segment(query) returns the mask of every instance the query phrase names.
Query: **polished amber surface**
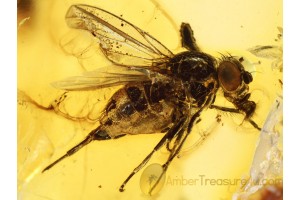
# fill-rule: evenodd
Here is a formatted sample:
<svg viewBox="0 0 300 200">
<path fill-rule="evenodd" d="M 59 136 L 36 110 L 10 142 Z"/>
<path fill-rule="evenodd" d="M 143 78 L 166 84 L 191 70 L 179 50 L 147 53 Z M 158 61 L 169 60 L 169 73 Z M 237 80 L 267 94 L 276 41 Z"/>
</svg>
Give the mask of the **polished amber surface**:
<svg viewBox="0 0 300 200">
<path fill-rule="evenodd" d="M 168 0 L 158 1 L 150 0 L 136 1 L 119 0 L 113 1 L 76 1 L 68 0 L 30 1 L 20 0 L 18 5 L 18 194 L 20 199 L 136 199 L 150 198 L 140 190 L 140 179 L 143 169 L 128 184 L 123 193 L 118 192 L 119 187 L 135 166 L 141 162 L 161 138 L 162 134 L 128 136 L 115 140 L 99 142 L 94 141 L 71 157 L 67 158 L 46 173 L 41 172 L 44 168 L 79 142 L 93 129 L 98 125 L 96 121 L 109 98 L 118 87 L 96 91 L 75 92 L 59 107 L 52 106 L 65 92 L 50 86 L 53 82 L 110 64 L 87 33 L 70 29 L 65 22 L 65 13 L 72 4 L 83 3 L 100 7 L 122 17 L 146 31 L 168 47 L 173 53 L 181 52 L 179 29 L 181 22 L 188 22 L 191 26 L 198 44 L 203 51 L 217 57 L 227 53 L 244 58 L 245 68 L 252 73 L 254 80 L 250 85 L 251 97 L 258 105 L 253 120 L 262 127 L 276 98 L 282 94 L 282 56 L 280 52 L 282 44 L 277 35 L 281 32 L 277 29 L 282 26 L 282 0 L 272 1 L 205 0 L 195 1 L 172 1 Z M 164 186 L 159 193 L 153 196 L 157 199 L 231 199 L 233 194 L 248 180 L 253 158 L 260 132 L 243 120 L 243 116 L 211 110 L 206 110 L 201 116 L 202 120 L 195 127 L 179 158 L 175 158 L 167 172 Z M 163 163 L 167 157 L 167 149 L 161 149 L 147 164 Z M 258 46 L 278 46 L 269 53 L 248 51 Z M 219 91 L 216 101 L 216 105 L 231 106 Z"/>
</svg>

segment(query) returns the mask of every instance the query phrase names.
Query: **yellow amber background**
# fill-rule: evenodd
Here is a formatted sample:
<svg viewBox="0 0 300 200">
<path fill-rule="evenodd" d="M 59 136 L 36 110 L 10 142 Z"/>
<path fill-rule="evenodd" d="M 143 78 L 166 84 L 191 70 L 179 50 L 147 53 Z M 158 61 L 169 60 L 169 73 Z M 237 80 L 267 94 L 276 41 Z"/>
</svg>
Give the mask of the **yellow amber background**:
<svg viewBox="0 0 300 200">
<path fill-rule="evenodd" d="M 79 59 L 67 53 L 70 49 L 75 55 L 88 44 L 88 40 L 73 46 L 63 46 L 63 38 L 77 32 L 68 28 L 65 23 L 64 16 L 70 5 L 77 3 L 83 3 L 97 6 L 118 15 L 123 14 L 124 18 L 151 34 L 175 53 L 181 51 L 178 31 L 181 22 L 191 23 L 198 44 L 202 50 L 215 56 L 228 52 L 234 55 L 241 56 L 253 63 L 261 61 L 259 65 L 249 65 L 249 70 L 253 72 L 254 80 L 250 85 L 250 89 L 253 93 L 252 99 L 259 104 L 254 119 L 261 126 L 277 94 L 281 94 L 281 87 L 277 79 L 282 79 L 282 74 L 271 69 L 271 61 L 267 59 L 257 58 L 245 50 L 256 45 L 279 45 L 275 40 L 278 33 L 277 26 L 282 27 L 282 4 L 280 0 L 272 1 L 206 0 L 174 1 L 169 0 L 153 1 L 148 0 L 96 1 L 47 0 L 49 1 L 33 1 L 31 10 L 18 10 L 18 90 L 23 92 L 18 93 L 18 193 L 19 199 L 29 200 L 48 199 L 185 199 L 203 199 L 220 200 L 230 199 L 239 185 L 215 185 L 200 183 L 201 176 L 207 179 L 239 179 L 248 174 L 254 153 L 259 132 L 242 122 L 242 116 L 222 113 L 222 121 L 199 147 L 193 149 L 178 159 L 174 159 L 166 175 L 166 180 L 184 179 L 191 180 L 190 184 L 171 184 L 167 182 L 159 194 L 151 198 L 144 195 L 139 186 L 141 171 L 128 184 L 124 193 L 117 191 L 120 185 L 133 169 L 153 148 L 162 136 L 161 134 L 128 136 L 117 140 L 91 143 L 71 157 L 64 160 L 49 171 L 41 173 L 42 169 L 80 141 L 98 124 L 96 123 L 72 121 L 65 118 L 52 111 L 43 110 L 28 102 L 27 95 L 40 105 L 47 106 L 63 92 L 51 87 L 50 83 L 73 75 L 80 75 L 85 69 L 92 70 L 102 66 L 106 66 L 110 63 L 100 54 L 91 58 Z M 199 137 L 199 130 L 205 129 L 206 125 L 215 121 L 216 111 L 209 111 L 202 114 L 203 122 L 195 128 L 185 148 L 192 145 Z M 149 163 L 163 163 L 167 157 L 166 150 L 162 148 Z M 103 106 L 115 89 L 97 92 Z M 76 100 L 68 105 L 68 111 L 75 113 L 80 109 Z M 94 94 L 83 93 L 74 95 L 80 102 Z M 220 93 L 217 98 L 218 105 L 230 106 Z M 199 180 L 192 184 L 195 179 Z"/>
</svg>

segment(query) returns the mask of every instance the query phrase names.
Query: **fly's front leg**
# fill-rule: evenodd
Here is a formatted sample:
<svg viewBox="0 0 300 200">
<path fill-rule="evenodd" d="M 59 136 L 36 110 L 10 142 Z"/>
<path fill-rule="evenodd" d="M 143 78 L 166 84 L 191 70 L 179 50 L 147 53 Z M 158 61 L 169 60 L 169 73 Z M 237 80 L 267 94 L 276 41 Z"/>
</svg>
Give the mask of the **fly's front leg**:
<svg viewBox="0 0 300 200">
<path fill-rule="evenodd" d="M 211 105 L 210 107 L 211 109 L 215 109 L 220 110 L 226 112 L 235 113 L 242 114 L 240 110 L 239 109 L 231 108 L 224 107 L 215 105 Z M 260 131 L 261 131 L 261 128 L 256 124 L 258 123 L 254 122 L 251 118 L 246 118 L 246 119 L 252 126 Z"/>
<path fill-rule="evenodd" d="M 236 113 L 241 114 L 239 110 L 234 108 L 230 108 L 214 105 L 210 105 L 211 110 L 212 109 L 215 109 L 227 112 Z"/>
</svg>

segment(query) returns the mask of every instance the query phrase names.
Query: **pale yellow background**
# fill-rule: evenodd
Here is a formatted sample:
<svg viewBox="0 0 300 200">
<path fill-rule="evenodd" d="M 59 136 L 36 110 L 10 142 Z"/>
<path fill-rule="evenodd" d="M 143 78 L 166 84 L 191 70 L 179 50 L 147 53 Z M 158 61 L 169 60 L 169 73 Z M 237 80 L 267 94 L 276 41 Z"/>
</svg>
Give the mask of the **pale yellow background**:
<svg viewBox="0 0 300 200">
<path fill-rule="evenodd" d="M 18 89 L 23 91 L 40 105 L 47 106 L 63 92 L 51 87 L 50 83 L 73 75 L 79 75 L 84 71 L 78 60 L 89 70 L 110 64 L 101 54 L 89 65 L 88 61 L 77 59 L 64 51 L 60 41 L 70 30 L 65 23 L 64 16 L 69 6 L 76 3 L 84 3 L 97 6 L 119 15 L 151 34 L 175 53 L 181 51 L 178 32 L 181 22 L 191 23 L 198 44 L 202 50 L 215 56 L 219 56 L 219 52 L 228 52 L 238 56 L 242 56 L 254 63 L 260 60 L 260 65 L 249 65 L 249 70 L 253 72 L 254 80 L 249 86 L 253 93 L 253 100 L 259 104 L 254 118 L 261 126 L 277 94 L 281 92 L 278 80 L 282 75 L 271 70 L 271 61 L 258 58 L 245 51 L 246 49 L 258 45 L 279 45 L 274 41 L 278 33 L 277 27 L 282 25 L 282 2 L 270 0 L 261 1 L 257 0 L 189 0 L 169 0 L 153 1 L 147 0 L 91 1 L 51 0 L 33 2 L 34 8 L 31 12 L 19 13 L 18 20 L 20 24 L 18 28 Z M 151 199 L 142 193 L 139 186 L 140 172 L 129 182 L 124 193 L 118 191 L 119 186 L 136 165 L 147 155 L 161 138 L 162 134 L 129 136 L 114 141 L 94 142 L 71 157 L 66 159 L 49 171 L 42 174 L 41 170 L 84 138 L 98 123 L 75 122 L 58 115 L 54 112 L 42 110 L 27 102 L 24 96 L 20 95 L 18 105 L 18 191 L 19 199 L 26 200 L 59 199 Z M 223 126 L 219 125 L 203 144 L 179 159 L 174 159 L 167 173 L 167 178 L 199 179 L 201 175 L 213 179 L 238 179 L 248 174 L 259 132 L 248 126 L 239 126 L 243 118 L 225 113 L 222 117 Z M 195 185 L 165 185 L 160 194 L 151 198 L 156 199 L 198 199 L 221 200 L 230 199 L 237 186 L 225 186 L 201 185 L 199 183 Z M 165 149 L 156 154 L 149 163 L 163 163 L 167 156 Z M 206 112 L 201 117 L 213 122 L 217 112 Z M 97 93 L 103 101 L 103 105 L 114 90 L 105 90 L 105 94 Z M 195 128 L 191 138 L 197 141 L 199 130 L 207 124 L 202 123 L 201 127 Z M 225 99 L 218 95 L 217 104 L 229 106 Z M 77 102 L 71 102 L 68 109 L 78 111 Z M 192 145 L 194 141 L 190 140 L 187 145 Z M 157 10 L 158 6 L 165 14 Z M 21 19 L 28 19 L 21 23 Z"/>
</svg>

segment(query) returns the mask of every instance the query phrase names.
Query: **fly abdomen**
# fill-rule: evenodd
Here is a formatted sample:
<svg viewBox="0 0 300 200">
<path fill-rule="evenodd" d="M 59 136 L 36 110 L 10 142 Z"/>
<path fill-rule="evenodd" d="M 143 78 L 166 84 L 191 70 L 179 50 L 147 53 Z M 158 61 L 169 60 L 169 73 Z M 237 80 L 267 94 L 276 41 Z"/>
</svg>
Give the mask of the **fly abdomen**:
<svg viewBox="0 0 300 200">
<path fill-rule="evenodd" d="M 161 132 L 167 128 L 172 124 L 172 117 L 175 105 L 170 102 L 170 97 L 166 90 L 169 85 L 158 82 L 152 84 L 149 80 L 149 82 L 136 83 L 128 84 L 116 92 L 111 98 L 100 121 L 105 131 L 107 131 L 108 135 L 113 138 L 121 134 L 144 134 L 157 133 Z"/>
<path fill-rule="evenodd" d="M 135 86 L 130 86 L 125 89 L 128 97 L 130 99 L 130 103 L 129 104 L 133 106 L 131 107 L 137 111 L 137 112 L 141 112 L 148 108 L 148 101 L 146 99 L 145 92 L 144 88 L 142 88 Z"/>
<path fill-rule="evenodd" d="M 161 83 L 141 82 L 143 83 L 131 84 L 126 85 L 119 90 L 112 96 L 107 105 L 100 120 L 100 124 L 96 129 L 92 130 L 86 138 L 67 152 L 67 153 L 52 163 L 43 170 L 43 172 L 51 168 L 63 159 L 72 155 L 80 149 L 95 140 L 105 140 L 116 139 L 127 134 L 146 134 L 163 132 L 172 125 L 172 117 L 175 105 L 166 100 L 167 95 L 166 91 L 167 85 Z"/>
</svg>

